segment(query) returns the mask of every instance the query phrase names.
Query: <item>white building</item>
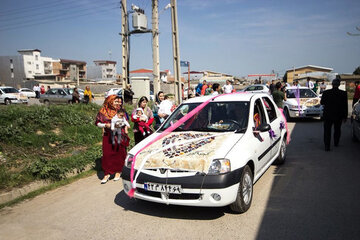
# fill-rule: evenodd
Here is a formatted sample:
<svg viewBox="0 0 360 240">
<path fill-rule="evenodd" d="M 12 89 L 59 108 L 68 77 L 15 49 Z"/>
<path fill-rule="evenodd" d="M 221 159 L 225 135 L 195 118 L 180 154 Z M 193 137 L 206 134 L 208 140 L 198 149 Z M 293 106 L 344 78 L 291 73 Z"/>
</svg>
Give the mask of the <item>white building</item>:
<svg viewBox="0 0 360 240">
<path fill-rule="evenodd" d="M 116 81 L 116 77 L 117 73 L 116 68 L 116 61 L 102 60 L 98 60 L 94 61 L 95 66 L 88 66 L 87 69 L 87 77 L 89 80 L 100 81 Z"/>
<path fill-rule="evenodd" d="M 17 52 L 21 55 L 13 56 L 0 56 L 0 85 L 7 85 L 16 87 L 20 86 L 24 86 L 24 82 L 27 80 L 34 80 L 34 76 L 39 75 L 53 74 L 52 62 L 59 61 L 48 57 L 42 57 L 40 49 L 27 49 L 25 50 L 20 50 Z"/>
</svg>

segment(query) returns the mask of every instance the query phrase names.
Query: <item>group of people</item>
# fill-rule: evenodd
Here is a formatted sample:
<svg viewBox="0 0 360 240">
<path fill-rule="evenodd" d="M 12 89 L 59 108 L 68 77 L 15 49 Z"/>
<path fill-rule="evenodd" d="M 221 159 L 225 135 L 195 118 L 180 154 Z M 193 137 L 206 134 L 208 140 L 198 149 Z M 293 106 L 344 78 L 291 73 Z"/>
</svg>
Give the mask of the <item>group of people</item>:
<svg viewBox="0 0 360 240">
<path fill-rule="evenodd" d="M 40 98 L 40 94 L 45 94 L 46 91 L 44 85 L 39 86 L 39 84 L 35 84 L 33 88 L 34 93 L 35 91 L 36 97 L 36 98 Z M 50 88 L 50 86 L 48 86 L 47 89 L 48 91 Z"/>
<path fill-rule="evenodd" d="M 157 99 L 155 104 L 153 110 L 148 106 L 149 99 L 145 96 L 141 97 L 132 112 L 130 116 L 129 116 L 124 107 L 123 99 L 117 95 L 111 95 L 106 97 L 102 107 L 97 115 L 95 125 L 103 129 L 102 152 L 103 150 L 102 163 L 102 168 L 104 172 L 104 176 L 100 183 L 105 184 L 113 174 L 114 176 L 113 180 L 116 181 L 120 179 L 120 174 L 124 165 L 126 155 L 130 140 L 128 134 L 130 127 L 129 120 L 134 123 L 132 130 L 134 134 L 135 145 L 153 133 L 152 126 L 155 119 L 161 123 L 170 115 L 174 108 L 174 105 L 161 90 L 156 96 Z"/>
<path fill-rule="evenodd" d="M 84 91 L 83 96 L 84 97 L 83 102 L 86 104 L 91 103 L 91 102 L 93 99 L 93 95 L 91 91 L 89 86 L 86 86 Z M 79 91 L 77 87 L 75 87 L 72 92 L 72 103 L 80 103 L 80 95 Z"/>
<path fill-rule="evenodd" d="M 198 84 L 195 89 L 195 96 L 214 95 L 216 95 L 224 93 L 226 94 L 231 93 L 235 91 L 234 87 L 232 85 L 230 80 L 227 80 L 225 85 L 222 88 L 219 83 L 207 84 L 207 80 L 203 80 L 203 82 Z"/>
</svg>

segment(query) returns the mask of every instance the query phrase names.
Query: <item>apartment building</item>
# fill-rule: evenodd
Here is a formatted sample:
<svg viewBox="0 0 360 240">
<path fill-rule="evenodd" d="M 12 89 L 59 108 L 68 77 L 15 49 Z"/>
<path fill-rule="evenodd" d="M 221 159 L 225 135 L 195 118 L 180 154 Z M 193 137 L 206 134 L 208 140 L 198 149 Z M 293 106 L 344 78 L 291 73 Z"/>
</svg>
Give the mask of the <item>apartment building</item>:
<svg viewBox="0 0 360 240">
<path fill-rule="evenodd" d="M 87 71 L 87 75 L 88 79 L 96 81 L 116 81 L 117 76 L 116 65 L 117 61 L 103 60 L 95 60 L 94 63 L 96 65 L 90 66 L 88 66 Z"/>
<path fill-rule="evenodd" d="M 36 76 L 52 74 L 52 65 L 55 60 L 51 58 L 41 56 L 41 50 L 37 49 L 26 49 L 22 50 L 17 50 L 20 55 L 14 56 L 0 56 L 0 84 L 13 86 L 15 87 L 23 85 L 23 83 L 29 80 L 34 80 Z"/>
<path fill-rule="evenodd" d="M 56 75 L 56 81 L 66 81 L 64 80 L 73 81 L 78 81 L 76 80 L 82 81 L 86 79 L 86 64 L 88 64 L 84 61 L 73 60 L 65 59 L 60 59 L 59 61 L 55 62 L 53 62 L 53 74 Z"/>
</svg>

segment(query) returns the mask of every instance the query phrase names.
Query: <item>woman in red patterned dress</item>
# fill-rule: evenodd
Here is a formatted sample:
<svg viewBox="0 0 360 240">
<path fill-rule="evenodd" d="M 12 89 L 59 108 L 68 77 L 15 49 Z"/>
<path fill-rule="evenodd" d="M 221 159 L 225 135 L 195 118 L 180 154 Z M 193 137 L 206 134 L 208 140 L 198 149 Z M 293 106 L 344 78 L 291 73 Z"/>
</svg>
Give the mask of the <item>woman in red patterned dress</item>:
<svg viewBox="0 0 360 240">
<path fill-rule="evenodd" d="M 106 183 L 109 179 L 111 174 L 115 174 L 114 181 L 120 180 L 120 174 L 122 170 L 127 153 L 126 148 L 129 144 L 129 138 L 123 129 L 121 134 L 122 138 L 119 146 L 112 146 L 111 135 L 111 120 L 116 114 L 119 109 L 123 108 L 123 102 L 121 98 L 115 95 L 111 95 L 106 98 L 102 107 L 97 115 L 95 125 L 103 129 L 103 133 L 102 150 L 103 154 L 102 159 L 102 168 L 104 172 L 104 177 L 101 182 L 102 184 Z M 126 117 L 128 121 L 128 116 L 126 113 Z"/>
</svg>

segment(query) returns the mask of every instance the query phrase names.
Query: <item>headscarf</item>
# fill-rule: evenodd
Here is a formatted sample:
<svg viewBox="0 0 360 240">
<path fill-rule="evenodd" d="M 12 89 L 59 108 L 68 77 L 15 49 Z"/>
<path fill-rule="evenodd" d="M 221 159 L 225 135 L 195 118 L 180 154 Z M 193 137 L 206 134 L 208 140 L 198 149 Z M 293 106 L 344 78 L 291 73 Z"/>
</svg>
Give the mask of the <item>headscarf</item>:
<svg viewBox="0 0 360 240">
<path fill-rule="evenodd" d="M 120 98 L 118 99 L 122 99 L 116 95 L 109 95 L 105 100 L 102 107 L 99 112 L 103 114 L 103 115 L 109 119 L 112 119 L 116 114 L 119 109 L 115 108 L 114 103 L 115 99 Z"/>
</svg>

